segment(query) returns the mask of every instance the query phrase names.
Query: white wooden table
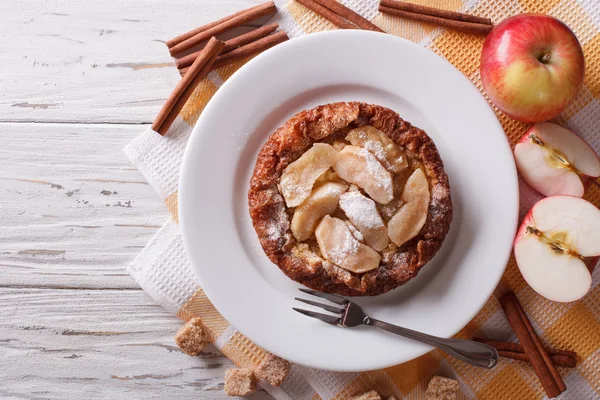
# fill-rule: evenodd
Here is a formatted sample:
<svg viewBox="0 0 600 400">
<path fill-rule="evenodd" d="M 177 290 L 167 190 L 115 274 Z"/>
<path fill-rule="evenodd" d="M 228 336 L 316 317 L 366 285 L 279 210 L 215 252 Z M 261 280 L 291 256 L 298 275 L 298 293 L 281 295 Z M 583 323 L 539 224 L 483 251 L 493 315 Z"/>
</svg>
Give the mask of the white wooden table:
<svg viewBox="0 0 600 400">
<path fill-rule="evenodd" d="M 181 323 L 153 302 L 124 270 L 169 216 L 158 196 L 122 153 L 122 148 L 151 122 L 179 78 L 163 41 L 208 21 L 207 15 L 227 15 L 241 8 L 238 0 L 140 0 L 136 1 L 98 0 L 12 0 L 0 2 L 0 216 L 0 399 L 80 399 L 111 398 L 177 399 L 222 398 L 223 372 L 232 364 L 214 351 L 195 358 L 183 355 L 174 344 L 173 335 Z M 259 393 L 253 398 L 267 399 L 267 394 Z"/>
</svg>

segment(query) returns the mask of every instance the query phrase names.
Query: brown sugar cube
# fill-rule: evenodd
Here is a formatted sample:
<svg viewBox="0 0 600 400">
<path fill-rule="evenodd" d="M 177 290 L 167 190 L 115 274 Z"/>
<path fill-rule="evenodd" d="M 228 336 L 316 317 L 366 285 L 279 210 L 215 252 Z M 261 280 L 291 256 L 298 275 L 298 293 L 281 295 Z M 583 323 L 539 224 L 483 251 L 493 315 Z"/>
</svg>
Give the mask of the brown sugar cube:
<svg viewBox="0 0 600 400">
<path fill-rule="evenodd" d="M 231 396 L 246 396 L 256 391 L 256 379 L 254 374 L 251 369 L 245 368 L 240 369 L 230 369 L 225 371 L 224 388 L 226 395 Z"/>
<path fill-rule="evenodd" d="M 373 390 L 373 391 L 366 392 L 360 395 L 352 397 L 351 400 L 382 400 L 380 396 L 377 392 Z"/>
<path fill-rule="evenodd" d="M 255 369 L 254 372 L 259 379 L 265 380 L 273 386 L 280 386 L 289 373 L 291 366 L 290 362 L 287 361 L 272 354 L 270 354 L 262 360 Z"/>
<path fill-rule="evenodd" d="M 456 400 L 460 391 L 459 384 L 457 380 L 439 376 L 434 376 L 430 381 L 427 388 L 425 395 L 425 400 Z"/>
<path fill-rule="evenodd" d="M 180 328 L 175 337 L 175 342 L 181 349 L 185 353 L 192 356 L 197 356 L 208 342 L 208 337 L 206 329 L 201 320 L 201 318 L 193 318 Z"/>
</svg>

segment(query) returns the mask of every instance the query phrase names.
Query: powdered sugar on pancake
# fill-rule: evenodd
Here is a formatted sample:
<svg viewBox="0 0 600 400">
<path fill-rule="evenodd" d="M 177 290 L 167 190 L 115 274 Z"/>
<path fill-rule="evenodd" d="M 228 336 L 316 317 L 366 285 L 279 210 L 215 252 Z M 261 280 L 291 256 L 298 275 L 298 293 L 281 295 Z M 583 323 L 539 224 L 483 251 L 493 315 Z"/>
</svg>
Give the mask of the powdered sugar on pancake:
<svg viewBox="0 0 600 400">
<path fill-rule="evenodd" d="M 364 238 L 362 234 L 349 220 L 345 220 L 344 222 L 345 222 L 351 232 L 353 237 L 360 242 L 364 243 Z"/>
<path fill-rule="evenodd" d="M 372 153 L 365 149 L 361 149 L 361 152 L 364 157 L 366 161 L 366 168 L 369 173 L 374 176 L 376 180 L 383 188 L 387 192 L 393 192 L 393 185 L 390 173 L 386 170 Z"/>
<path fill-rule="evenodd" d="M 403 150 L 395 144 L 390 137 L 380 130 L 368 125 L 350 130 L 345 139 L 355 146 L 363 147 L 373 154 L 384 167 L 391 172 L 398 173 L 407 168 L 408 164 Z"/>
<path fill-rule="evenodd" d="M 363 273 L 378 267 L 381 257 L 376 251 L 355 239 L 345 222 L 341 219 L 325 216 L 317 228 L 315 233 L 319 247 L 323 256 L 330 261 L 344 269 L 357 273 Z"/>
<path fill-rule="evenodd" d="M 347 192 L 340 197 L 339 203 L 340 207 L 356 227 L 360 230 L 360 227 L 371 228 L 377 228 L 384 225 L 383 221 L 377 210 L 375 202 L 357 191 Z"/>
<path fill-rule="evenodd" d="M 343 260 L 349 256 L 357 253 L 359 248 L 359 242 L 354 238 L 349 230 L 342 236 L 338 238 L 339 240 L 338 246 L 332 247 L 329 251 L 327 255 L 333 262 L 337 264 L 341 264 Z"/>
<path fill-rule="evenodd" d="M 265 233 L 269 241 L 277 241 L 285 237 L 285 235 L 289 228 L 290 223 L 286 211 L 284 200 L 276 188 L 272 188 L 268 192 L 272 206 L 270 211 L 272 217 L 265 226 Z"/>
<path fill-rule="evenodd" d="M 388 245 L 388 241 L 387 230 L 383 220 L 378 212 L 375 202 L 358 191 L 352 191 L 344 194 L 340 197 L 339 204 L 341 208 L 352 223 L 362 234 L 367 244 L 376 250 L 380 251 Z"/>
<path fill-rule="evenodd" d="M 359 131 L 358 134 L 359 138 L 364 141 L 363 147 L 373 154 L 377 159 L 381 161 L 385 160 L 387 155 L 385 150 L 381 142 L 370 140 L 367 134 L 363 131 Z"/>
<path fill-rule="evenodd" d="M 348 145 L 340 152 L 340 156 L 334 167 L 334 169 L 340 178 L 348 182 L 353 183 L 361 188 L 374 200 L 381 204 L 388 204 L 393 198 L 393 187 L 392 176 L 381 164 L 372 153 L 362 147 L 352 146 Z"/>
</svg>

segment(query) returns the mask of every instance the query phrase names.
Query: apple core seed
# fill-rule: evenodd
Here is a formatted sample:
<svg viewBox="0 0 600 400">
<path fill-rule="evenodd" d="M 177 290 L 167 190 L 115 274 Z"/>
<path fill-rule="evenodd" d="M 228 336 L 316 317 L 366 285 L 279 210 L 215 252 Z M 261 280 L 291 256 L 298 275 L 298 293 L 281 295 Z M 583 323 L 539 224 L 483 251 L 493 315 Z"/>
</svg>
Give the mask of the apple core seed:
<svg viewBox="0 0 600 400">
<path fill-rule="evenodd" d="M 575 168 L 568 160 L 565 154 L 558 150 L 548 146 L 533 133 L 529 136 L 533 143 L 545 148 L 549 151 L 549 160 L 551 164 L 557 167 L 567 168 L 575 172 L 579 175 L 583 175 L 580 171 Z"/>
<path fill-rule="evenodd" d="M 532 226 L 528 226 L 526 230 L 527 233 L 535 235 L 539 238 L 541 242 L 548 244 L 554 251 L 558 253 L 567 254 L 582 259 L 582 260 L 586 258 L 568 248 L 567 244 L 565 243 L 567 240 L 567 232 L 554 232 L 552 237 L 548 237 L 543 232 Z"/>
</svg>

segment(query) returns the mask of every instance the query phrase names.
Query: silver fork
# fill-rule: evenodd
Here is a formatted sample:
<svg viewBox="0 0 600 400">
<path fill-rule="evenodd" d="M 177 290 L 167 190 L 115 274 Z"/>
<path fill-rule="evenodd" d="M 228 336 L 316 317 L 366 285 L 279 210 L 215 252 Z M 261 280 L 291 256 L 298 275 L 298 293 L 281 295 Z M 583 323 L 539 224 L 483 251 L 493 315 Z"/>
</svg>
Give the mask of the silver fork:
<svg viewBox="0 0 600 400">
<path fill-rule="evenodd" d="M 373 326 L 398 335 L 436 347 L 460 360 L 475 366 L 493 369 L 498 363 L 498 353 L 496 349 L 486 344 L 467 340 L 441 338 L 377 320 L 366 315 L 359 305 L 341 296 L 323 293 L 307 289 L 300 288 L 299 291 L 325 299 L 342 307 L 339 307 L 310 300 L 296 297 L 295 300 L 320 308 L 335 314 L 335 316 L 297 308 L 292 308 L 297 312 L 333 325 L 338 325 L 344 327 L 352 327 L 363 325 Z"/>
</svg>

